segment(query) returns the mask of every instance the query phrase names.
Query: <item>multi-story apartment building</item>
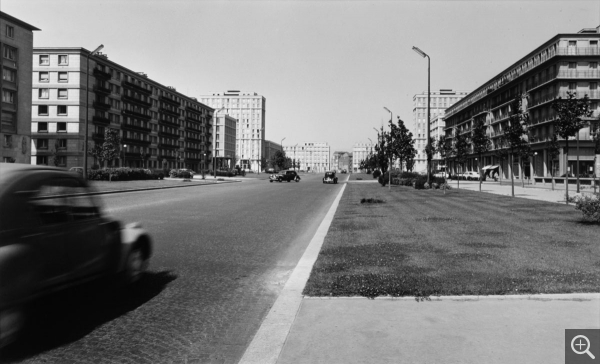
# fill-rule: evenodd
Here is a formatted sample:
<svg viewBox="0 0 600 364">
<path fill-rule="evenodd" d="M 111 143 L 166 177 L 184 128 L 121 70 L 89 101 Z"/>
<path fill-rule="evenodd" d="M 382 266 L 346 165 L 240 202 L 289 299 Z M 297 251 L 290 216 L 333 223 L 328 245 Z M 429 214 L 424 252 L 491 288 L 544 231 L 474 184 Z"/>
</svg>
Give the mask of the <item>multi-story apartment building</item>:
<svg viewBox="0 0 600 364">
<path fill-rule="evenodd" d="M 163 168 L 188 168 L 196 170 L 207 167 L 205 163 L 212 159 L 212 114 L 214 110 L 192 98 L 177 92 L 173 87 L 165 86 L 148 78 L 146 74 L 132 71 L 117 63 L 110 61 L 106 55 L 95 55 L 83 48 L 33 48 L 33 96 L 32 116 L 30 125 L 33 142 L 31 148 L 31 164 L 54 164 L 66 167 L 83 166 L 85 131 L 88 123 L 88 151 L 103 144 L 106 128 L 118 129 L 122 143 L 118 159 L 106 162 L 111 165 L 123 165 L 132 167 Z M 88 155 L 88 167 L 99 162 L 94 156 Z"/>
<path fill-rule="evenodd" d="M 283 151 L 282 145 L 268 140 L 265 140 L 263 145 L 264 147 L 263 154 L 263 158 L 265 162 L 265 163 L 262 167 L 263 171 L 265 169 L 268 162 L 277 151 Z"/>
<path fill-rule="evenodd" d="M 352 171 L 352 154 L 344 151 L 337 151 L 332 154 L 331 163 L 331 167 L 333 170 L 340 171 L 344 170 L 348 171 Z"/>
<path fill-rule="evenodd" d="M 236 163 L 242 168 L 259 172 L 265 138 L 265 123 L 266 101 L 265 97 L 261 96 L 254 92 L 243 92 L 235 90 L 230 90 L 222 93 L 213 93 L 210 95 L 201 95 L 200 101 L 209 106 L 216 109 L 224 108 L 225 112 L 237 120 L 236 137 L 236 153 L 237 151 Z"/>
<path fill-rule="evenodd" d="M 287 156 L 297 163 L 298 169 L 310 172 L 323 172 L 330 169 L 330 148 L 328 143 L 320 142 L 302 142 L 304 143 L 299 143 L 293 146 L 288 146 L 282 147 Z"/>
<path fill-rule="evenodd" d="M 215 169 L 226 168 L 230 168 L 234 167 L 231 161 L 235 158 L 236 152 L 236 128 L 237 120 L 229 115 L 225 114 L 222 110 L 214 111 L 213 126 L 213 144 L 214 156 L 213 165 Z"/>
<path fill-rule="evenodd" d="M 514 171 L 515 176 L 534 177 L 559 176 L 567 173 L 576 174 L 577 149 L 574 142 L 569 144 L 568 162 L 564 160 L 565 141 L 560 139 L 561 153 L 554 162 L 548 150 L 548 141 L 555 133 L 553 123 L 556 119 L 556 114 L 552 108 L 552 103 L 559 97 L 566 97 L 569 91 L 576 92 L 579 99 L 587 94 L 590 99 L 594 118 L 598 118 L 600 113 L 598 84 L 600 80 L 600 71 L 598 67 L 599 55 L 600 27 L 582 30 L 577 33 L 558 34 L 553 37 L 479 87 L 460 101 L 446 110 L 446 136 L 452 139 L 459 133 L 469 135 L 475 122 L 484 122 L 492 142 L 492 150 L 483 156 L 483 161 L 476 161 L 477 155 L 471 155 L 465 169 L 477 169 L 479 165 L 500 165 L 502 173 L 507 177 Z M 523 109 L 530 116 L 529 140 L 534 156 L 529 160 L 520 161 L 514 157 L 514 166 L 510 166 L 506 159 L 500 160 L 494 156 L 500 147 L 499 140 L 511 114 L 510 105 L 516 97 L 523 98 Z M 580 173 L 591 174 L 599 168 L 593 166 L 594 154 L 589 126 L 579 130 L 579 149 Z M 462 166 L 450 165 L 456 173 Z"/>
<path fill-rule="evenodd" d="M 1 88 L 2 98 L 0 105 L 1 124 L 0 129 L 0 161 L 14 163 L 30 163 L 31 141 L 30 137 L 31 109 L 31 83 L 33 40 L 33 31 L 38 31 L 39 29 L 0 11 L 0 49 L 2 53 L 0 65 L 2 71 Z"/>
<path fill-rule="evenodd" d="M 362 161 L 368 159 L 369 155 L 375 152 L 375 143 L 358 143 L 353 146 L 352 157 L 352 172 L 366 172 L 359 167 Z"/>
<path fill-rule="evenodd" d="M 427 141 L 427 120 L 428 96 L 426 91 L 422 93 L 414 95 L 413 100 L 413 125 L 409 128 L 413 134 L 415 141 L 414 145 L 417 152 L 415 159 L 414 171 L 419 172 L 425 172 L 427 167 L 427 156 L 425 152 Z M 430 120 L 433 121 L 439 116 L 443 116 L 446 109 L 457 102 L 469 93 L 462 91 L 456 91 L 449 89 L 441 89 L 438 91 L 432 91 L 430 94 Z"/>
</svg>

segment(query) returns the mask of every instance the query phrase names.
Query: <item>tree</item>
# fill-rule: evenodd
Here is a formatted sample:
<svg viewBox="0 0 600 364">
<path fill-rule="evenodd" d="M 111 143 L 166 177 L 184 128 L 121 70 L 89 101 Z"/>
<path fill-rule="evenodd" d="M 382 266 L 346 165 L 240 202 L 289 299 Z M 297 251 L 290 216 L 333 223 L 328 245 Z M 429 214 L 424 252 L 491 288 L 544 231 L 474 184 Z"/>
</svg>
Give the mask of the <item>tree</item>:
<svg viewBox="0 0 600 364">
<path fill-rule="evenodd" d="M 104 161 L 102 145 L 98 145 L 98 144 L 94 142 L 94 146 L 95 147 L 88 149 L 88 153 L 92 156 L 94 157 L 95 164 L 99 164 L 103 166 L 104 165 Z"/>
<path fill-rule="evenodd" d="M 487 134 L 487 128 L 485 124 L 482 120 L 478 121 L 474 121 L 474 125 L 472 129 L 471 136 L 471 141 L 473 148 L 473 152 L 478 155 L 479 179 L 479 190 L 481 193 L 482 176 L 483 172 L 482 167 L 482 154 L 488 152 L 491 146 L 491 142 L 489 137 Z"/>
<path fill-rule="evenodd" d="M 404 162 L 414 153 L 414 142 L 412 133 L 407 129 L 403 121 L 398 116 L 398 124 L 396 125 L 391 121 L 389 122 L 390 130 L 388 140 L 388 155 L 392 158 L 397 158 L 400 162 L 400 169 L 402 172 Z"/>
<path fill-rule="evenodd" d="M 55 143 L 54 148 L 51 152 L 52 154 L 52 161 L 55 167 L 59 167 L 60 165 L 60 159 L 59 148 L 58 139 Z"/>
<path fill-rule="evenodd" d="M 385 134 L 388 134 L 381 127 L 381 133 L 378 133 L 378 142 L 375 146 L 375 151 L 374 155 L 376 162 L 377 167 L 380 168 L 382 173 L 385 173 L 388 169 L 389 149 L 387 146 L 386 140 L 389 140 L 389 137 Z"/>
<path fill-rule="evenodd" d="M 553 191 L 555 186 L 554 173 L 554 160 L 559 156 L 560 152 L 560 148 L 558 142 L 557 134 L 555 132 L 549 142 L 545 143 L 547 144 L 547 150 L 550 157 L 551 163 L 551 169 L 552 185 L 552 189 Z"/>
<path fill-rule="evenodd" d="M 568 182 L 569 172 L 568 168 L 569 138 L 575 136 L 584 125 L 584 121 L 581 120 L 582 117 L 589 117 L 593 113 L 590 109 L 590 102 L 587 94 L 581 99 L 576 99 L 576 92 L 567 92 L 567 99 L 560 97 L 552 103 L 552 107 L 556 113 L 557 118 L 554 122 L 554 129 L 557 134 L 565 140 L 565 145 L 566 175 L 565 179 L 566 193 L 566 204 L 569 204 L 568 187 Z"/>
<path fill-rule="evenodd" d="M 270 162 L 271 166 L 275 168 L 281 169 L 285 169 L 287 161 L 287 156 L 286 158 L 285 152 L 278 150 L 271 156 Z"/>
<path fill-rule="evenodd" d="M 452 155 L 452 148 L 451 141 L 444 135 L 440 135 L 438 139 L 434 144 L 436 153 L 439 153 L 444 162 L 445 169 L 444 174 L 445 178 L 447 178 L 447 174 L 448 168 L 447 158 Z M 446 193 L 446 189 L 444 189 L 444 194 Z"/>
<path fill-rule="evenodd" d="M 513 169 L 514 163 L 514 155 L 524 155 L 530 152 L 530 147 L 528 152 L 528 143 L 525 137 L 527 134 L 527 129 L 529 122 L 529 115 L 523 111 L 522 106 L 523 95 L 517 95 L 511 104 L 510 109 L 511 113 L 500 138 L 501 144 L 509 149 L 511 176 L 512 197 L 514 197 L 514 173 Z"/>
<path fill-rule="evenodd" d="M 462 171 L 464 164 L 467 160 L 467 157 L 469 153 L 469 149 L 468 140 L 466 134 L 462 134 L 456 130 L 456 135 L 453 148 L 453 157 L 456 162 L 461 166 L 461 171 Z M 460 183 L 460 178 L 458 178 L 458 190 Z"/>
<path fill-rule="evenodd" d="M 595 128 L 591 125 L 590 124 L 590 128 L 592 132 L 591 134 L 594 147 L 594 170 L 595 172 L 593 177 L 594 181 L 594 193 L 596 193 L 596 187 L 597 183 L 595 180 L 598 176 L 597 167 L 596 169 L 597 161 L 596 159 L 598 154 L 600 154 L 600 126 L 596 125 Z"/>
<path fill-rule="evenodd" d="M 113 160 L 118 158 L 120 153 L 121 147 L 121 138 L 119 134 L 119 130 L 111 128 L 105 128 L 105 140 L 102 146 L 102 160 L 107 161 L 111 164 Z"/>
</svg>

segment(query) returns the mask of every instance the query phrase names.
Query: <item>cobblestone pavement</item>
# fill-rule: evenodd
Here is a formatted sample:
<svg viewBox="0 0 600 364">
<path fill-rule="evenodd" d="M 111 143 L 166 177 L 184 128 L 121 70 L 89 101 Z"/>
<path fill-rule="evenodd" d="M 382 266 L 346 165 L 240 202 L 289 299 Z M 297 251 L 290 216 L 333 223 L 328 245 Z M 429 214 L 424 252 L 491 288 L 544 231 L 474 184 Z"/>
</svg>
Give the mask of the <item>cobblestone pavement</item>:
<svg viewBox="0 0 600 364">
<path fill-rule="evenodd" d="M 155 239 L 155 252 L 149 272 L 139 284 L 133 287 L 119 287 L 111 280 L 96 282 L 48 297 L 35 303 L 31 309 L 31 329 L 19 343 L 1 353 L 1 362 L 53 363 L 237 363 L 304 250 L 338 191 L 341 185 L 323 185 L 319 176 L 308 176 L 299 183 L 270 183 L 259 180 L 193 189 L 178 189 L 108 195 L 103 197 L 108 213 L 124 221 L 140 221 Z"/>
</svg>

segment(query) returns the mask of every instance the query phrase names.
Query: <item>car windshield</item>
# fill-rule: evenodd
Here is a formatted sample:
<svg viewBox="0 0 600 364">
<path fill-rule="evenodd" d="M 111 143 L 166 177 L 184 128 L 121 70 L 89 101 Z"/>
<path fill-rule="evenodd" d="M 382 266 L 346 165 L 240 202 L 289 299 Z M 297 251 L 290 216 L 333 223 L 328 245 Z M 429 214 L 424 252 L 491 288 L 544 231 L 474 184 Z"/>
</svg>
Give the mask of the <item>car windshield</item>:
<svg viewBox="0 0 600 364">
<path fill-rule="evenodd" d="M 334 173 L 330 172 L 326 172 L 328 173 L 325 173 L 325 177 L 334 177 Z"/>
</svg>

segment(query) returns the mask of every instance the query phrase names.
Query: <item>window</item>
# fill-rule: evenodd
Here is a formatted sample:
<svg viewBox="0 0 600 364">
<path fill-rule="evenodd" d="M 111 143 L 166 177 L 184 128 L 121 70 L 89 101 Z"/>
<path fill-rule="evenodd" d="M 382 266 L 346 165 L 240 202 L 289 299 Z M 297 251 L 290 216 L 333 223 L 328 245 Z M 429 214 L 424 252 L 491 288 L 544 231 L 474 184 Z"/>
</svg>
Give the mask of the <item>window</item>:
<svg viewBox="0 0 600 364">
<path fill-rule="evenodd" d="M 576 62 L 569 62 L 568 67 L 570 69 L 576 69 L 577 65 Z"/>
<path fill-rule="evenodd" d="M 38 132 L 48 132 L 48 123 L 46 122 L 38 122 Z"/>
<path fill-rule="evenodd" d="M 59 55 L 58 58 L 58 64 L 61 65 L 68 65 L 68 55 Z"/>
<path fill-rule="evenodd" d="M 58 105 L 57 108 L 57 114 L 60 115 L 67 115 L 67 105 Z"/>
<path fill-rule="evenodd" d="M 598 83 L 596 82 L 591 82 L 590 85 L 590 90 L 594 90 L 594 91 L 598 89 Z"/>
<path fill-rule="evenodd" d="M 575 47 L 576 45 L 576 41 L 568 41 L 568 46 L 571 47 Z"/>
<path fill-rule="evenodd" d="M 58 98 L 61 99 L 67 99 L 68 97 L 68 90 L 66 89 L 58 89 Z"/>
<path fill-rule="evenodd" d="M 66 132 L 67 130 L 67 123 L 65 122 L 58 122 L 57 125 L 57 131 L 60 132 Z"/>
<path fill-rule="evenodd" d="M 49 55 L 40 55 L 39 58 L 39 64 L 42 65 L 49 65 L 50 63 L 49 59 Z"/>
<path fill-rule="evenodd" d="M 37 156 L 36 159 L 36 165 L 48 165 L 48 160 L 47 156 Z"/>
<path fill-rule="evenodd" d="M 39 91 L 39 98 L 41 99 L 45 99 L 49 98 L 49 89 L 45 88 L 40 88 Z"/>
<path fill-rule="evenodd" d="M 9 135 L 5 134 L 4 137 L 4 146 L 8 147 L 12 147 L 12 135 Z"/>
<path fill-rule="evenodd" d="M 48 149 L 48 139 L 37 139 L 37 149 Z"/>
<path fill-rule="evenodd" d="M 598 67 L 598 62 L 590 62 L 590 68 L 593 69 L 597 69 Z"/>
<path fill-rule="evenodd" d="M 68 72 L 58 72 L 58 82 L 68 82 Z"/>
<path fill-rule="evenodd" d="M 45 116 L 43 115 L 48 115 L 48 106 L 46 105 L 38 105 L 38 115 Z"/>
<path fill-rule="evenodd" d="M 45 83 L 49 82 L 49 72 L 39 72 L 39 82 L 45 82 Z"/>
<path fill-rule="evenodd" d="M 577 83 L 573 82 L 570 82 L 569 85 L 569 90 L 576 90 L 577 88 Z"/>
<path fill-rule="evenodd" d="M 3 73 L 3 80 L 13 82 L 15 82 L 16 77 L 16 73 L 14 70 L 6 68 L 3 68 L 2 75 Z"/>
<path fill-rule="evenodd" d="M 2 90 L 2 102 L 13 104 L 14 104 L 14 97 L 15 93 L 13 91 L 7 90 Z"/>
<path fill-rule="evenodd" d="M 598 45 L 598 41 L 596 40 L 590 40 L 590 46 L 593 47 L 597 47 Z"/>
<path fill-rule="evenodd" d="M 4 45 L 4 58 L 11 60 L 16 61 L 17 55 L 17 49 L 6 45 Z"/>
<path fill-rule="evenodd" d="M 6 27 L 6 36 L 9 38 L 14 38 L 14 27 L 10 25 L 7 24 Z"/>
<path fill-rule="evenodd" d="M 57 142 L 57 148 L 62 149 L 66 149 L 67 147 L 67 139 L 58 139 Z"/>
</svg>

